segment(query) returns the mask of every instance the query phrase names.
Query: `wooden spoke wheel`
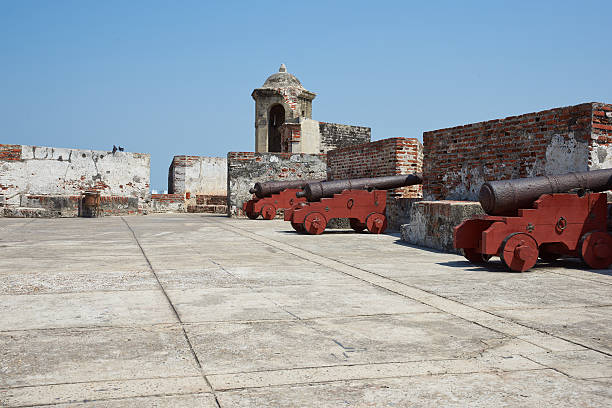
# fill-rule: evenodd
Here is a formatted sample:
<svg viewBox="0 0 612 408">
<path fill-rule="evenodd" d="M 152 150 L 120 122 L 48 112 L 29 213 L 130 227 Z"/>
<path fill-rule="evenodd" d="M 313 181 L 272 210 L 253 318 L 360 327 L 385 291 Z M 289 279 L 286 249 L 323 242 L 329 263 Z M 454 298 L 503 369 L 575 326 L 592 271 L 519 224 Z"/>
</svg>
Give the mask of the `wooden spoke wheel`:
<svg viewBox="0 0 612 408">
<path fill-rule="evenodd" d="M 275 218 L 276 214 L 276 208 L 269 204 L 265 204 L 267 205 L 264 205 L 261 211 L 262 217 L 267 220 L 271 220 Z"/>
<path fill-rule="evenodd" d="M 581 256 L 585 263 L 590 267 L 594 269 L 605 269 L 612 265 L 612 237 L 609 233 L 601 231 L 596 231 L 585 234 L 581 239 L 579 245 Z"/>
<path fill-rule="evenodd" d="M 322 233 L 326 229 L 327 222 L 326 218 L 321 214 L 317 212 L 312 212 L 306 216 L 303 226 L 305 231 L 310 234 L 314 235 L 318 235 Z"/>
<path fill-rule="evenodd" d="M 306 232 L 302 223 L 297 223 L 291 222 L 291 225 L 294 230 L 299 233 L 303 233 Z"/>
<path fill-rule="evenodd" d="M 510 270 L 518 272 L 524 272 L 531 268 L 536 264 L 539 254 L 537 242 L 529 235 L 525 233 L 512 233 L 505 238 L 501 245 L 501 250 L 500 257 L 502 261 Z"/>
<path fill-rule="evenodd" d="M 350 226 L 353 230 L 357 232 L 361 232 L 365 230 L 366 228 L 366 224 L 361 222 L 356 218 L 349 218 Z"/>
<path fill-rule="evenodd" d="M 371 213 L 366 220 L 366 225 L 369 232 L 374 234 L 378 234 L 382 233 L 386 230 L 387 226 L 387 220 L 385 215 L 377 213 Z"/>
<path fill-rule="evenodd" d="M 491 255 L 482 254 L 478 252 L 476 252 L 476 249 L 472 248 L 464 248 L 463 250 L 465 258 L 469 261 L 474 264 L 483 264 L 487 262 L 488 262 L 491 257 Z"/>
</svg>

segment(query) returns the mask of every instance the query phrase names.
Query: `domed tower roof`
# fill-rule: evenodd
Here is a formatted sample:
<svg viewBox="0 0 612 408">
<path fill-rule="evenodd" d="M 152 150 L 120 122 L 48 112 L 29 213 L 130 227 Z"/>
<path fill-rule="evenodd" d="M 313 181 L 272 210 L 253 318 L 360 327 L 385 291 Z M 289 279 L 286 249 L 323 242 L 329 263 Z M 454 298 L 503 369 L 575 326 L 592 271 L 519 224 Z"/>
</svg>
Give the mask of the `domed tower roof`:
<svg viewBox="0 0 612 408">
<path fill-rule="evenodd" d="M 263 89 L 267 89 L 290 88 L 288 87 L 304 89 L 298 78 L 291 74 L 287 72 L 285 64 L 281 64 L 278 72 L 268 77 L 262 87 Z"/>
</svg>

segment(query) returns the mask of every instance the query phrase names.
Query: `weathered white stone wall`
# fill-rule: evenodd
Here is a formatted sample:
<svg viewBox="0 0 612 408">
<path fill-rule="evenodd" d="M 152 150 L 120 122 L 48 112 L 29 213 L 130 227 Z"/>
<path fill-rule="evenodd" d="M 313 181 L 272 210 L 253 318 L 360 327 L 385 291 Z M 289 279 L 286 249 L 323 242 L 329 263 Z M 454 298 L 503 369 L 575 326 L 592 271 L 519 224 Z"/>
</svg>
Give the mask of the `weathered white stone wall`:
<svg viewBox="0 0 612 408">
<path fill-rule="evenodd" d="M 85 190 L 98 189 L 103 196 L 116 196 L 133 197 L 143 199 L 149 195 L 150 171 L 150 155 L 141 153 L 113 152 L 19 145 L 20 152 L 10 160 L 0 160 L 0 194 L 4 194 L 7 205 L 19 206 L 21 194 L 48 195 L 78 195 Z"/>
<path fill-rule="evenodd" d="M 300 153 L 319 153 L 320 150 L 321 136 L 319 128 L 319 122 L 315 120 L 302 118 L 300 121 L 301 128 Z"/>
<path fill-rule="evenodd" d="M 169 173 L 169 191 L 176 194 L 190 193 L 193 195 L 212 195 L 225 196 L 227 193 L 227 159 L 222 157 L 182 156 L 175 156 L 171 165 Z"/>
<path fill-rule="evenodd" d="M 227 159 L 218 157 L 200 157 L 196 165 L 185 168 L 185 191 L 195 193 L 206 195 L 227 195 Z"/>
</svg>

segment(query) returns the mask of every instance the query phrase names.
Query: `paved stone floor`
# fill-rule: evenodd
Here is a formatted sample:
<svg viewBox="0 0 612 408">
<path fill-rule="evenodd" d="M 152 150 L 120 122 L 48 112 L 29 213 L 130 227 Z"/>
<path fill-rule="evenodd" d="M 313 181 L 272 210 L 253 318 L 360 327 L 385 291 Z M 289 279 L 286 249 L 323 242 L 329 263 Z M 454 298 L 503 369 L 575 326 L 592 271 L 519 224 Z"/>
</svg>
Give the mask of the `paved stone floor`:
<svg viewBox="0 0 612 408">
<path fill-rule="evenodd" d="M 89 219 L 0 219 L 0 406 L 159 407 L 421 407 L 510 406 L 599 407 L 612 406 L 612 271 L 588 271 L 577 260 L 558 261 L 523 274 L 506 272 L 497 261 L 486 268 L 471 266 L 460 257 L 403 245 L 396 235 L 371 235 L 335 230 L 320 236 L 297 235 L 282 221 L 231 220 L 224 217 L 180 214 Z"/>
</svg>

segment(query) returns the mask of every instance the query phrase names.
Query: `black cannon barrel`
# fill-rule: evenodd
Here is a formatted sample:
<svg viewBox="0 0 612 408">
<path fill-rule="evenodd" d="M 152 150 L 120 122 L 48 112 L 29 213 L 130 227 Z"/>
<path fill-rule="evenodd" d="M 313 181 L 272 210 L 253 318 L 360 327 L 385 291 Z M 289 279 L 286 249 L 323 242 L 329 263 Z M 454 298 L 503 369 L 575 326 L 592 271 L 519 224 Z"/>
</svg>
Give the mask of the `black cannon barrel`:
<svg viewBox="0 0 612 408">
<path fill-rule="evenodd" d="M 249 190 L 250 193 L 255 195 L 260 198 L 268 197 L 289 188 L 296 189 L 303 189 L 307 184 L 320 181 L 321 180 L 293 180 L 279 181 L 259 182 L 255 183 L 254 187 Z"/>
<path fill-rule="evenodd" d="M 317 201 L 322 198 L 331 197 L 335 194 L 341 193 L 342 191 L 352 189 L 373 189 L 384 190 L 397 188 L 411 185 L 422 184 L 422 176 L 419 172 L 414 174 L 380 177 L 327 181 L 311 183 L 305 186 L 303 191 L 297 193 L 297 197 L 306 197 L 309 202 Z"/>
<path fill-rule="evenodd" d="M 612 189 L 612 168 L 585 172 L 579 172 L 560 175 L 486 182 L 481 188 L 479 194 L 479 200 L 485 212 L 490 215 L 500 215 L 512 213 L 518 209 L 530 208 L 534 202 L 543 194 L 562 193 L 577 189 L 595 192 L 600 192 Z"/>
</svg>

